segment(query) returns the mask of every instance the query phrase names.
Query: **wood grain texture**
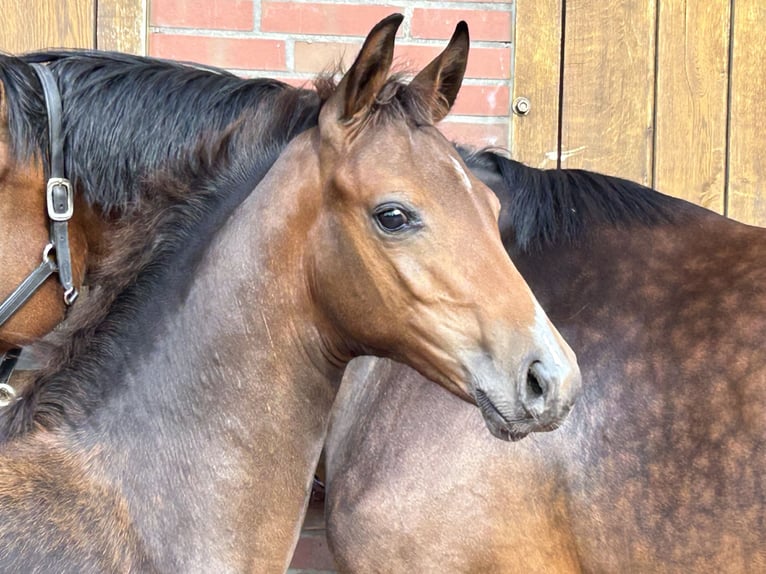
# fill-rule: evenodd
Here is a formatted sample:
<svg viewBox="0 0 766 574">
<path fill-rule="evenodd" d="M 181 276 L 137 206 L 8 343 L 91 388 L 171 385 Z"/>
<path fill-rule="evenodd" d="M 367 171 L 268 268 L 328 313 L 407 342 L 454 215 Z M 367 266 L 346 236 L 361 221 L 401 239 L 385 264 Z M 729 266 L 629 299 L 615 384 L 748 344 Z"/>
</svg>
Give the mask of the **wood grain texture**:
<svg viewBox="0 0 766 574">
<path fill-rule="evenodd" d="M 651 183 L 653 100 L 654 94 L 655 0 L 581 0 L 567 3 L 563 88 L 562 167 L 579 167 L 621 176 L 646 184 Z"/>
<path fill-rule="evenodd" d="M 18 53 L 37 49 L 62 47 L 71 48 L 95 48 L 94 24 L 95 12 L 95 0 L 0 0 L 0 50 L 13 53 Z"/>
<path fill-rule="evenodd" d="M 516 8 L 514 80 L 512 98 L 525 97 L 531 101 L 531 108 L 526 116 L 511 114 L 511 128 L 512 158 L 530 165 L 548 168 L 557 166 L 558 144 L 558 131 L 561 42 L 562 38 L 561 21 L 562 0 L 517 0 Z"/>
<path fill-rule="evenodd" d="M 763 154 L 766 119 L 764 104 L 766 100 L 766 40 L 763 35 L 766 24 L 766 4 L 761 0 L 737 0 L 734 7 L 733 45 L 731 79 L 729 174 L 728 215 L 740 221 L 766 226 L 766 159 Z"/>
<path fill-rule="evenodd" d="M 655 149 L 654 186 L 664 192 L 697 203 L 720 213 L 724 213 L 725 193 L 726 140 L 730 7 L 729 0 L 712 0 L 703 4 L 685 0 L 666 0 L 660 3 L 657 46 L 658 50 Z"/>
<path fill-rule="evenodd" d="M 98 49 L 120 51 L 140 55 L 146 55 L 147 17 L 146 0 L 98 0 L 97 7 L 97 35 L 96 40 Z"/>
</svg>

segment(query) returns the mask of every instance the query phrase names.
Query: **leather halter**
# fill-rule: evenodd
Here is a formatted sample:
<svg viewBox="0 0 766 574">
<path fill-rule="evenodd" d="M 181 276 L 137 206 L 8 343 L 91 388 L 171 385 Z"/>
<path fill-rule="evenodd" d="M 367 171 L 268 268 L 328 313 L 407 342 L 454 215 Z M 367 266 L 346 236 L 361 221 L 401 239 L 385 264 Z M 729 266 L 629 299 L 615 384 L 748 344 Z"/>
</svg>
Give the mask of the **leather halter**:
<svg viewBox="0 0 766 574">
<path fill-rule="evenodd" d="M 48 67 L 35 63 L 31 65 L 38 76 L 44 92 L 48 119 L 49 141 L 49 170 L 46 192 L 47 215 L 50 221 L 50 239 L 42 254 L 42 261 L 0 305 L 0 325 L 4 324 L 13 314 L 27 302 L 36 291 L 54 272 L 58 272 L 59 280 L 64 290 L 64 302 L 68 306 L 74 302 L 78 295 L 78 291 L 74 286 L 68 232 L 68 221 L 72 218 L 74 201 L 71 183 L 64 175 L 64 143 L 62 133 L 62 107 L 61 98 L 54 78 Z"/>
<path fill-rule="evenodd" d="M 41 64 L 31 64 L 41 83 L 44 94 L 47 112 L 49 139 L 49 170 L 46 191 L 47 214 L 50 221 L 49 242 L 44 248 L 41 262 L 0 305 L 0 325 L 4 324 L 13 314 L 21 308 L 50 276 L 56 271 L 64 291 L 63 299 L 67 306 L 71 305 L 79 295 L 74 285 L 68 231 L 68 222 L 73 214 L 74 198 L 71 183 L 64 175 L 64 142 L 62 132 L 62 101 L 54 77 L 48 68 Z M 20 354 L 20 349 L 13 349 L 0 356 L 0 409 L 17 400 L 17 393 L 9 383 L 10 379 Z"/>
</svg>

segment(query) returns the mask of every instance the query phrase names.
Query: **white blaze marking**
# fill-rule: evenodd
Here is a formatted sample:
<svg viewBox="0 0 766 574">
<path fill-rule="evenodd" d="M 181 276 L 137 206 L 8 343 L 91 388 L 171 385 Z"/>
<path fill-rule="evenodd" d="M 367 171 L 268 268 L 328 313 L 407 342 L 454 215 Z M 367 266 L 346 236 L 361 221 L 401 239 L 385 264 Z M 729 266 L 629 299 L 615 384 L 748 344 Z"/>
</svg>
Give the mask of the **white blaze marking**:
<svg viewBox="0 0 766 574">
<path fill-rule="evenodd" d="M 472 187 L 470 179 L 467 174 L 458 160 L 453 157 L 450 157 L 456 172 L 457 172 L 461 179 L 466 189 L 469 193 L 472 191 Z"/>
</svg>

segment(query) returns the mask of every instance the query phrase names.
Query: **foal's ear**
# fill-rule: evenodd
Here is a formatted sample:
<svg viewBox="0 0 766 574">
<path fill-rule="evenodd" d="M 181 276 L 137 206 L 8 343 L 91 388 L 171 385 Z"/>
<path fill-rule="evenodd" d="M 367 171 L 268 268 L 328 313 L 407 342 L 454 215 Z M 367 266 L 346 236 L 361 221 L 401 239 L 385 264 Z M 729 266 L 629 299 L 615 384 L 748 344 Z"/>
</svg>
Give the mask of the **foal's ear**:
<svg viewBox="0 0 766 574">
<path fill-rule="evenodd" d="M 442 53 L 441 53 L 412 80 L 411 85 L 425 92 L 431 105 L 431 115 L 433 123 L 437 123 L 446 116 L 454 103 L 462 83 L 467 63 L 469 47 L 469 36 L 467 24 L 461 20 L 457 25 L 449 43 Z"/>
<path fill-rule="evenodd" d="M 353 64 L 338 85 L 335 91 L 325 105 L 323 111 L 333 111 L 335 119 L 345 122 L 360 114 L 369 110 L 388 77 L 393 59 L 395 34 L 403 19 L 402 14 L 392 14 L 380 22 L 371 30 Z"/>
</svg>

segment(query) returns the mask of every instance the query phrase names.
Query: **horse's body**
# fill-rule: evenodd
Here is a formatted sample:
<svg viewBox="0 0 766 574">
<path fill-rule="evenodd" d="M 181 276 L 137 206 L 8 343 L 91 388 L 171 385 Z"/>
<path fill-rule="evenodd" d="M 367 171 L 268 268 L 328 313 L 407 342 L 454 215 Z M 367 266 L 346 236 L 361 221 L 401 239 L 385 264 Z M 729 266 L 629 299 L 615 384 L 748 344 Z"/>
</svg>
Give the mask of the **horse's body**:
<svg viewBox="0 0 766 574">
<path fill-rule="evenodd" d="M 765 572 L 766 564 L 766 231 L 731 221 L 703 209 L 613 178 L 571 170 L 543 172 L 506 160 L 488 161 L 486 175 L 504 205 L 501 228 L 508 251 L 550 316 L 577 353 L 583 376 L 583 396 L 562 429 L 509 444 L 488 440 L 475 413 L 401 365 L 372 359 L 350 366 L 333 415 L 327 447 L 329 537 L 342 570 L 357 572 Z"/>
<path fill-rule="evenodd" d="M 496 229 L 497 203 L 490 190 L 466 173 L 453 147 L 431 125 L 448 112 L 461 82 L 468 51 L 467 29 L 461 25 L 446 50 L 407 86 L 387 78 L 399 16 L 390 17 L 374 27 L 354 65 L 336 88 L 325 87 L 318 125 L 290 141 L 276 140 L 270 148 L 240 139 L 233 151 L 226 141 L 210 147 L 182 178 L 152 184 L 140 215 L 121 226 L 87 305 L 74 308 L 54 367 L 40 375 L 0 420 L 5 441 L 0 448 L 0 571 L 173 572 L 284 571 L 295 543 L 330 410 L 345 364 L 355 355 L 373 353 L 409 363 L 463 397 L 475 399 L 495 433 L 508 437 L 557 425 L 568 410 L 579 385 L 571 353 L 549 324 L 505 253 Z M 269 115 L 248 121 L 255 131 L 270 129 Z"/>
<path fill-rule="evenodd" d="M 164 61 L 115 53 L 67 51 L 30 54 L 22 58 L 0 54 L 0 195 L 14 199 L 0 203 L 0 269 L 0 298 L 8 295 L 39 262 L 48 238 L 44 173 L 48 173 L 48 123 L 44 94 L 31 62 L 46 62 L 57 82 L 63 104 L 62 119 L 66 174 L 75 187 L 74 220 L 69 224 L 75 281 L 79 288 L 87 272 L 104 254 L 102 234 L 115 220 L 142 206 L 142 181 L 158 170 L 176 169 L 177 177 L 185 177 L 187 166 L 196 160 L 196 148 L 202 135 L 216 134 L 228 128 L 250 144 L 254 137 L 264 141 L 273 136 L 285 141 L 316 123 L 320 100 L 313 90 L 301 90 L 271 79 L 241 79 L 220 70 L 200 69 Z M 8 322 L 0 326 L 0 352 L 30 343 L 51 330 L 62 318 L 66 309 L 60 289 L 51 278 Z M 278 113 L 283 117 L 269 121 L 269 129 L 249 130 L 244 135 L 234 123 L 245 112 L 252 114 L 268 109 L 268 120 Z"/>
</svg>

